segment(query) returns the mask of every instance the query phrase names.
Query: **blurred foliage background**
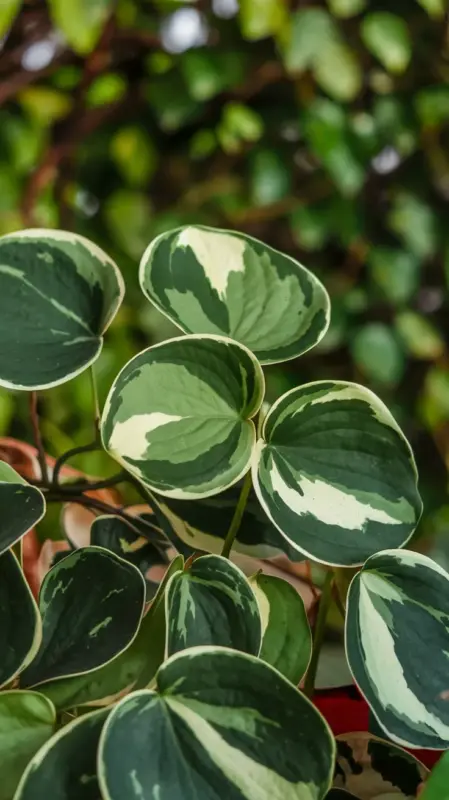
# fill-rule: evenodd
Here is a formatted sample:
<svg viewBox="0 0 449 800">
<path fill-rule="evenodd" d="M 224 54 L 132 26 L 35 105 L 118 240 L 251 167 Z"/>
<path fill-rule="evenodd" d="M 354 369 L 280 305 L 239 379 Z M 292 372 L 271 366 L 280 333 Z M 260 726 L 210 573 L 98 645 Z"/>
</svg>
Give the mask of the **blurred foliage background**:
<svg viewBox="0 0 449 800">
<path fill-rule="evenodd" d="M 102 399 L 121 366 L 138 350 L 175 332 L 171 325 L 145 301 L 138 288 L 137 263 L 150 239 L 166 229 L 193 222 L 245 231 L 290 254 L 315 271 L 326 284 L 333 301 L 332 324 L 323 344 L 299 360 L 268 369 L 269 400 L 298 383 L 323 378 L 355 380 L 368 385 L 386 401 L 407 433 L 416 454 L 426 508 L 420 533 L 436 537 L 439 559 L 449 565 L 449 515 L 447 468 L 449 461 L 449 404 L 448 331 L 449 233 L 446 221 L 449 195 L 449 31 L 446 0 L 239 0 L 139 0 L 0 0 L 0 235 L 24 227 L 64 227 L 88 236 L 115 257 L 127 280 L 127 300 L 106 338 L 104 351 L 96 369 Z M 87 375 L 42 396 L 43 431 L 49 453 L 55 455 L 92 437 L 92 406 Z M 0 434 L 31 440 L 26 395 L 0 392 Z M 96 475 L 114 469 L 103 457 L 89 455 L 76 463 Z"/>
</svg>

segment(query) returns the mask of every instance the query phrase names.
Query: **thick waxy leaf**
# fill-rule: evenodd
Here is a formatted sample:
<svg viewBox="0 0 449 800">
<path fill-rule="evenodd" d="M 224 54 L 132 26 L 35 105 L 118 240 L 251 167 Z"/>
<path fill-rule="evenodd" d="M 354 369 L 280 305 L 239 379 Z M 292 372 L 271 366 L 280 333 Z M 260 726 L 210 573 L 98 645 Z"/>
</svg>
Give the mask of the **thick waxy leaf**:
<svg viewBox="0 0 449 800">
<path fill-rule="evenodd" d="M 151 578 L 151 567 L 167 566 L 169 562 L 168 557 L 162 548 L 158 548 L 146 538 L 142 536 L 138 537 L 124 521 L 115 515 L 104 515 L 96 518 L 91 527 L 91 544 L 110 550 L 138 568 L 144 577 L 146 585 L 146 596 L 147 602 L 155 595 L 159 582 Z"/>
<path fill-rule="evenodd" d="M 0 761 L 1 767 L 0 800 L 10 800 L 15 790 L 25 768 L 36 752 L 52 735 L 56 725 L 56 713 L 53 704 L 46 698 L 37 692 L 18 690 L 12 690 L 0 693 Z"/>
<path fill-rule="evenodd" d="M 46 574 L 40 590 L 39 605 L 43 621 L 42 643 L 35 659 L 22 676 L 23 685 L 29 686 L 39 684 L 53 679 L 88 672 L 110 661 L 127 647 L 137 634 L 143 611 L 145 599 L 145 586 L 143 578 L 137 568 L 110 552 L 97 547 L 87 547 L 75 551 L 60 561 Z"/>
<path fill-rule="evenodd" d="M 0 533 L 0 554 L 12 546 L 42 518 L 45 512 L 45 500 L 40 490 L 26 483 L 14 469 L 5 462 L 0 461 L 0 506 L 1 510 Z"/>
<path fill-rule="evenodd" d="M 395 745 L 364 732 L 358 732 L 337 736 L 337 761 L 334 782 L 334 786 L 346 789 L 362 800 L 411 800 L 417 797 L 418 788 L 427 776 L 428 770 L 414 757 Z"/>
<path fill-rule="evenodd" d="M 31 662 L 39 648 L 42 632 L 41 620 L 37 606 L 17 560 L 12 551 L 7 551 L 0 556 L 0 687 L 10 682 Z"/>
<path fill-rule="evenodd" d="M 29 764 L 20 782 L 14 800 L 87 800 L 98 800 L 100 794 L 97 777 L 97 751 L 100 734 L 110 709 L 103 709 L 73 721 L 59 730 L 36 754 Z"/>
<path fill-rule="evenodd" d="M 101 737 L 99 755 L 99 779 L 103 797 L 108 800 L 152 798 L 153 787 L 158 785 L 158 800 L 208 800 L 214 798 L 257 800 L 318 800 L 324 796 L 331 782 L 335 745 L 326 722 L 304 696 L 275 670 L 256 658 L 223 648 L 197 648 L 170 658 L 160 669 L 157 676 L 157 692 L 143 691 L 132 695 L 119 703 L 108 718 Z"/>
<path fill-rule="evenodd" d="M 405 746 L 440 749 L 449 748 L 449 681 L 448 672 L 449 636 L 449 575 L 438 565 L 426 556 L 406 551 L 383 551 L 369 559 L 353 580 L 348 595 L 346 630 L 346 646 L 348 662 L 355 680 L 365 697 L 382 729 L 396 742 Z"/>
<path fill-rule="evenodd" d="M 0 238 L 0 336 L 2 343 L 0 355 L 0 385 L 10 388 L 29 390 L 54 386 L 67 381 L 87 368 L 98 356 L 102 347 L 102 335 L 112 320 L 121 302 L 124 292 L 123 280 L 116 265 L 102 250 L 85 238 L 69 232 L 50 230 L 28 230 Z"/>
<path fill-rule="evenodd" d="M 420 517 L 422 504 L 418 493 L 416 466 L 408 443 L 386 406 L 369 390 L 355 383 L 319 381 L 289 391 L 271 407 L 262 427 L 262 439 L 258 442 L 253 461 L 253 476 L 255 489 L 264 510 L 290 543 L 305 555 L 325 564 L 353 566 L 363 563 L 369 556 L 383 548 L 403 546 L 411 536 Z"/>
<path fill-rule="evenodd" d="M 449 752 L 446 752 L 437 763 L 426 782 L 425 788 L 420 796 L 420 800 L 449 800 Z"/>
<path fill-rule="evenodd" d="M 129 362 L 118 375 L 108 396 L 102 418 L 102 437 L 105 448 L 144 484 L 159 493 L 180 499 L 193 499 L 218 493 L 239 480 L 248 469 L 256 435 L 252 418 L 260 408 L 264 391 L 264 379 L 260 364 L 246 348 L 224 337 L 206 336 L 191 336 L 172 339 L 143 351 Z"/>
<path fill-rule="evenodd" d="M 142 620 L 137 636 L 126 650 L 107 664 L 89 673 L 50 682 L 42 686 L 42 692 L 53 701 L 59 711 L 85 704 L 96 705 L 107 705 L 126 691 L 130 691 L 134 688 L 144 688 L 152 682 L 157 671 L 164 658 L 166 639 L 165 611 L 164 598 L 165 589 L 170 578 L 175 572 L 182 570 L 184 562 L 182 556 L 177 556 L 169 566 L 149 610 Z"/>
<path fill-rule="evenodd" d="M 224 540 L 229 529 L 241 489 L 240 482 L 219 495 L 209 498 L 186 502 L 166 497 L 156 497 L 157 505 L 162 514 L 158 515 L 158 522 L 175 546 L 179 547 L 179 539 L 193 550 L 221 554 Z M 293 561 L 302 561 L 304 556 L 292 547 L 268 518 L 261 507 L 255 492 L 251 490 L 239 530 L 232 549 L 243 555 L 258 558 L 272 558 L 283 554 Z"/>
<path fill-rule="evenodd" d="M 262 646 L 258 657 L 270 664 L 295 685 L 299 683 L 307 669 L 312 651 L 312 637 L 303 599 L 291 584 L 281 578 L 258 573 L 251 581 L 259 606 L 262 623 Z"/>
<path fill-rule="evenodd" d="M 295 260 L 244 234 L 199 226 L 189 226 L 162 234 L 149 245 L 141 261 L 140 270 L 140 281 L 143 292 L 155 305 L 186 333 L 222 334 L 227 335 L 247 346 L 262 363 L 273 363 L 292 359 L 316 345 L 324 335 L 328 326 L 330 307 L 327 292 L 315 276 Z"/>
<path fill-rule="evenodd" d="M 212 645 L 228 647 L 255 655 L 259 654 L 261 643 L 261 621 L 257 601 L 251 586 L 242 571 L 227 559 L 217 555 L 206 555 L 195 559 L 190 567 L 173 575 L 166 590 L 167 652 L 169 656 L 187 648 L 202 645 Z"/>
</svg>

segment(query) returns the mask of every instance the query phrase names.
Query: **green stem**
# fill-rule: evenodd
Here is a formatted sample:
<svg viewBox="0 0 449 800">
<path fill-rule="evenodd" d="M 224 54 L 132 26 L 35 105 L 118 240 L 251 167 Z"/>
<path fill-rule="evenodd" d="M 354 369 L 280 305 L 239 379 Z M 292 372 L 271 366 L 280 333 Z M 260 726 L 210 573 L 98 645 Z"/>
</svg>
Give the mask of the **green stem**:
<svg viewBox="0 0 449 800">
<path fill-rule="evenodd" d="M 41 476 L 42 480 L 47 487 L 49 485 L 49 481 L 47 464 L 45 451 L 43 443 L 40 429 L 38 407 L 38 396 L 36 391 L 32 391 L 30 394 L 30 415 L 33 432 L 33 436 L 38 456 L 38 460 L 41 472 Z"/>
<path fill-rule="evenodd" d="M 101 446 L 97 438 L 96 440 L 88 444 L 75 447 L 62 454 L 56 461 L 54 466 L 52 483 L 54 487 L 59 485 L 59 474 L 64 464 L 70 459 L 78 455 L 83 453 L 96 451 L 101 449 Z"/>
<path fill-rule="evenodd" d="M 100 413 L 98 391 L 94 369 L 92 364 L 89 371 L 91 382 L 92 395 L 94 412 L 94 431 L 97 442 L 99 438 L 100 422 Z"/>
<path fill-rule="evenodd" d="M 240 527 L 252 484 L 251 470 L 249 470 L 244 479 L 240 494 L 231 523 L 224 542 L 222 552 L 222 556 L 229 558 L 233 544 Z"/>
<path fill-rule="evenodd" d="M 309 698 L 313 698 L 318 665 L 326 628 L 326 620 L 332 597 L 332 587 L 334 576 L 332 570 L 329 570 L 326 575 L 325 581 L 322 589 L 313 639 L 313 647 L 312 656 L 306 676 L 304 686 L 304 692 Z"/>
</svg>

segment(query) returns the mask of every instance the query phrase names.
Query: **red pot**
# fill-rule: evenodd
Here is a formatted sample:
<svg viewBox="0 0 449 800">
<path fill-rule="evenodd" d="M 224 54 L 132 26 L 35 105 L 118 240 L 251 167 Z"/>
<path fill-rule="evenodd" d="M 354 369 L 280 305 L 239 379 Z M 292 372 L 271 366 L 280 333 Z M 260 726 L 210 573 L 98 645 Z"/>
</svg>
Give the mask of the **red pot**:
<svg viewBox="0 0 449 800">
<path fill-rule="evenodd" d="M 326 719 L 335 736 L 340 734 L 361 731 L 368 731 L 369 725 L 369 706 L 354 686 L 339 689 L 319 690 L 314 697 L 314 704 Z M 409 749 L 405 748 L 428 768 L 432 768 L 439 759 L 442 753 L 438 751 Z"/>
</svg>

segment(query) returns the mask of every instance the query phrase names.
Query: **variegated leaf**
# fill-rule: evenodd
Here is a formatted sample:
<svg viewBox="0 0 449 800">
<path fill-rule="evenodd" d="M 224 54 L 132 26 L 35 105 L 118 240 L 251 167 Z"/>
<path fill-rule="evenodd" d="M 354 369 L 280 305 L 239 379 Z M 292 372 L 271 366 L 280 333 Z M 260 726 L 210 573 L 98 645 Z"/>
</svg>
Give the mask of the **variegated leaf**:
<svg viewBox="0 0 449 800">
<path fill-rule="evenodd" d="M 228 647 L 255 655 L 259 654 L 261 643 L 261 621 L 256 598 L 250 584 L 241 570 L 227 559 L 217 555 L 206 555 L 195 559 L 181 571 L 173 575 L 166 589 L 167 650 L 168 656 L 191 647 L 202 645 L 212 645 Z"/>
<path fill-rule="evenodd" d="M 220 554 L 235 511 L 241 488 L 241 481 L 217 496 L 186 502 L 156 495 L 154 499 L 158 508 L 152 508 L 155 512 L 159 509 L 162 513 L 158 515 L 159 523 L 176 548 L 180 540 L 192 550 Z M 238 533 L 232 549 L 241 554 L 256 558 L 272 558 L 285 554 L 291 561 L 303 561 L 303 555 L 293 548 L 272 523 L 262 509 L 255 492 L 251 490 Z"/>
<path fill-rule="evenodd" d="M 0 687 L 10 683 L 34 658 L 39 648 L 42 635 L 42 626 L 38 608 L 18 562 L 12 551 L 9 550 L 0 555 Z"/>
<path fill-rule="evenodd" d="M 30 485 L 7 463 L 0 461 L 0 506 L 1 510 L 0 533 L 0 554 L 11 547 L 38 522 L 45 515 L 45 501 L 42 492 L 37 488 Z"/>
<path fill-rule="evenodd" d="M 63 230 L 24 230 L 0 238 L 0 335 L 2 346 L 0 353 L 0 384 L 8 388 L 29 390 L 56 386 L 76 376 L 94 362 L 102 349 L 102 335 L 116 314 L 124 294 L 123 279 L 115 263 L 99 248 L 84 237 Z"/>
<path fill-rule="evenodd" d="M 148 602 L 155 594 L 160 581 L 153 579 L 151 571 L 153 567 L 168 567 L 169 559 L 163 548 L 159 548 L 145 537 L 136 535 L 126 522 L 115 515 L 104 515 L 96 518 L 93 522 L 91 528 L 91 545 L 102 547 L 115 553 L 138 568 L 144 577 L 146 585 L 146 598 Z"/>
<path fill-rule="evenodd" d="M 257 412 L 263 399 L 264 379 L 260 364 L 248 350 L 230 339 L 210 336 L 191 336 L 172 339 L 143 351 L 129 362 L 118 375 L 108 396 L 102 418 L 102 438 L 105 449 L 144 484 L 160 494 L 182 499 L 193 499 L 217 494 L 239 480 L 248 470 L 256 435 L 252 418 Z"/>
<path fill-rule="evenodd" d="M 250 581 L 258 602 L 262 624 L 262 645 L 259 656 L 263 660 L 270 664 L 295 685 L 299 684 L 307 669 L 312 653 L 312 638 L 308 619 L 303 599 L 291 584 L 279 577 L 259 573 Z"/>
<path fill-rule="evenodd" d="M 87 800 L 98 800 L 100 795 L 97 777 L 97 751 L 100 735 L 110 709 L 102 709 L 74 720 L 60 729 L 33 757 L 23 775 L 13 800 Z"/>
<path fill-rule="evenodd" d="M 426 556 L 413 552 L 388 550 L 372 556 L 352 581 L 348 596 L 346 628 L 346 648 L 348 661 L 354 678 L 381 727 L 391 739 L 401 745 L 413 747 L 444 749 L 449 747 L 449 575 L 438 565 Z"/>
<path fill-rule="evenodd" d="M 52 703 L 42 695 L 36 692 L 21 690 L 12 690 L 0 692 L 0 761 L 1 769 L 0 792 L 0 800 L 11 800 L 22 775 L 29 761 L 40 748 L 52 735 L 56 726 L 56 712 Z"/>
<path fill-rule="evenodd" d="M 323 800 L 332 779 L 335 744 L 326 722 L 307 699 L 275 670 L 256 658 L 224 648 L 201 647 L 173 656 L 158 670 L 156 690 L 133 693 L 114 708 L 104 727 L 99 747 L 99 781 L 104 800 L 134 800 L 153 797 L 156 785 L 158 800 L 208 800 L 215 798 L 240 800 Z"/>
<path fill-rule="evenodd" d="M 137 568 L 107 550 L 95 547 L 86 547 L 73 552 L 59 562 L 46 574 L 40 590 L 39 605 L 43 623 L 42 644 L 33 662 L 22 675 L 21 681 L 23 686 L 36 686 L 56 678 L 81 674 L 95 669 L 116 657 L 132 642 L 138 631 L 145 603 L 145 584 L 141 574 Z"/>
<path fill-rule="evenodd" d="M 334 786 L 346 789 L 362 800 L 413 800 L 418 797 L 418 790 L 428 773 L 427 769 L 414 757 L 399 747 L 365 732 L 357 732 L 336 736 L 337 757 Z"/>
<path fill-rule="evenodd" d="M 308 557 L 325 564 L 351 566 L 362 564 L 370 555 L 387 547 L 401 547 L 408 541 L 418 523 L 422 507 L 417 488 L 417 472 L 410 446 L 386 406 L 369 390 L 356 384 L 338 381 L 318 381 L 290 390 L 273 405 L 265 419 L 253 460 L 253 479 L 256 492 L 265 511 L 291 545 Z"/>
<path fill-rule="evenodd" d="M 325 288 L 315 276 L 294 259 L 279 252 L 246 234 L 198 226 L 189 226 L 161 234 L 149 246 L 143 256 L 140 267 L 140 283 L 143 291 L 150 301 L 186 333 L 227 335 L 247 346 L 263 364 L 285 361 L 294 358 L 315 346 L 325 334 L 329 323 L 330 301 Z"/>
<path fill-rule="evenodd" d="M 50 698 L 59 711 L 82 705 L 106 705 L 134 688 L 144 688 L 151 684 L 164 658 L 166 639 L 166 629 L 164 597 L 167 584 L 172 575 L 183 568 L 184 560 L 178 555 L 169 566 L 148 611 L 142 621 L 136 637 L 126 650 L 106 664 L 88 673 L 48 682 L 41 687 L 41 691 Z"/>
</svg>

